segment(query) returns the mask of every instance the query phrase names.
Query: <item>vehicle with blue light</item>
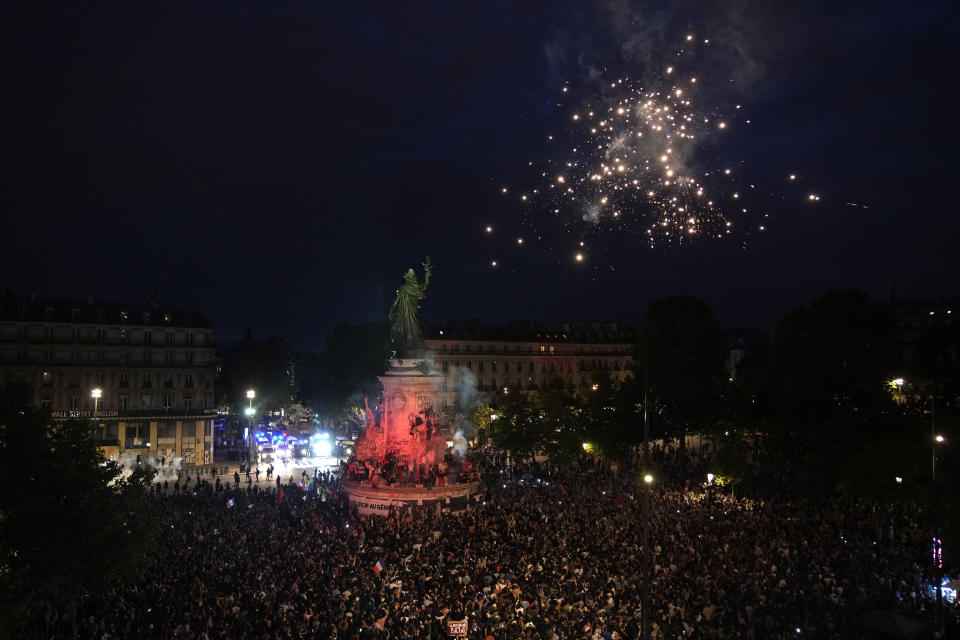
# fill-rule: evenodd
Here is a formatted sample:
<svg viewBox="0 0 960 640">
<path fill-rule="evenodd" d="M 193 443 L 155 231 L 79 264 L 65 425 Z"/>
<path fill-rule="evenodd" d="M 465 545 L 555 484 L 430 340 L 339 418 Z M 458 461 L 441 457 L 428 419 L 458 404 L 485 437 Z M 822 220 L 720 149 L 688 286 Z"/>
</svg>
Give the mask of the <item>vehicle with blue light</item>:
<svg viewBox="0 0 960 640">
<path fill-rule="evenodd" d="M 310 449 L 313 456 L 320 457 L 328 457 L 332 455 L 333 445 L 329 433 L 317 433 L 310 436 L 309 441 Z"/>
</svg>

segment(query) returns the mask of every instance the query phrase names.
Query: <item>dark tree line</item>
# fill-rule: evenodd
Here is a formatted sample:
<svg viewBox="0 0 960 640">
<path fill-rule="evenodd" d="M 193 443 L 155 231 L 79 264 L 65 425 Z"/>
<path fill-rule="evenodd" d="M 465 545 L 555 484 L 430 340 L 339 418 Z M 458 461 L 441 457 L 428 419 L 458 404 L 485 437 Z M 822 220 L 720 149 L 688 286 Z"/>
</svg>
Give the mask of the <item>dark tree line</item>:
<svg viewBox="0 0 960 640">
<path fill-rule="evenodd" d="M 732 367 L 729 337 L 706 304 L 690 297 L 665 298 L 652 302 L 641 319 L 631 377 L 617 386 L 604 376 L 593 386 L 571 394 L 560 384 L 550 385 L 533 400 L 501 395 L 493 407 L 499 417 L 490 424 L 496 442 L 521 457 L 549 453 L 562 460 L 582 454 L 584 442 L 592 452 L 612 459 L 623 458 L 642 442 L 644 398 L 649 414 L 650 438 L 683 442 L 686 435 L 699 434 L 713 444 L 716 469 L 736 482 L 753 473 L 751 481 L 775 492 L 845 491 L 857 494 L 935 502 L 941 513 L 957 513 L 948 503 L 957 492 L 947 490 L 957 469 L 957 447 L 933 445 L 932 419 L 949 442 L 957 430 L 957 334 L 906 336 L 892 308 L 858 291 L 835 289 L 785 314 L 770 337 L 758 341 L 736 368 Z M 940 470 L 934 484 L 930 461 L 935 451 Z M 891 381 L 900 376 L 909 380 L 905 388 L 893 388 Z"/>
</svg>

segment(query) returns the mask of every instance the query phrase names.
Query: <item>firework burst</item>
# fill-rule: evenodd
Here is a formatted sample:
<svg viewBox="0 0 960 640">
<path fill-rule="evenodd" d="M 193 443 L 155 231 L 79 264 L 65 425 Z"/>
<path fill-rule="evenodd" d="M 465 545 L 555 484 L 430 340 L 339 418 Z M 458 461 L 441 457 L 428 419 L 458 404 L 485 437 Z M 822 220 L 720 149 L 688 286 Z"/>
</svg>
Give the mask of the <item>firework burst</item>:
<svg viewBox="0 0 960 640">
<path fill-rule="evenodd" d="M 546 136 L 551 152 L 543 161 L 531 161 L 528 166 L 536 173 L 528 189 L 503 188 L 503 193 L 520 201 L 527 223 L 536 227 L 546 216 L 558 219 L 570 230 L 582 234 L 604 229 L 625 230 L 640 234 L 649 246 L 678 246 L 699 238 L 747 237 L 753 231 L 764 231 L 767 214 L 761 207 L 750 209 L 756 187 L 743 178 L 744 163 L 737 156 L 730 141 L 739 129 L 750 124 L 740 104 L 719 100 L 697 73 L 697 54 L 709 47 L 709 40 L 694 42 L 693 36 L 685 36 L 684 47 L 675 51 L 671 61 L 642 79 L 621 77 L 608 81 L 578 107 L 559 105 L 569 120 L 566 129 Z M 559 89 L 566 103 L 576 91 L 568 83 Z"/>
</svg>

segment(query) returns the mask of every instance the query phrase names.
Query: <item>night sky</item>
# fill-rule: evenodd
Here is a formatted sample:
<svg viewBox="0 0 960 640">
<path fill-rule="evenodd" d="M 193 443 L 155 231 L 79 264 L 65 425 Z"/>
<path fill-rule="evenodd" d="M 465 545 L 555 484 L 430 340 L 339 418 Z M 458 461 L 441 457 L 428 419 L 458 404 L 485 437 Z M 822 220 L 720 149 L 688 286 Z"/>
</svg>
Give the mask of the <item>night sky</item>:
<svg viewBox="0 0 960 640">
<path fill-rule="evenodd" d="M 156 290 L 162 302 L 203 306 L 223 343 L 236 339 L 249 327 L 260 338 L 277 335 L 300 347 L 317 348 L 338 323 L 384 319 L 403 272 L 430 254 L 436 271 L 422 311 L 429 318 L 636 321 L 649 301 L 662 295 L 693 294 L 709 303 L 725 325 L 772 328 L 780 314 L 831 287 L 860 287 L 881 300 L 958 296 L 956 185 L 958 10 L 950 2 L 672 2 L 485 2 L 221 3 L 123 3 L 91 10 L 40 2 L 4 10 L 3 29 L 3 243 L 0 286 L 50 297 L 145 300 Z M 535 187 L 529 163 L 557 162 L 567 151 L 548 137 L 571 129 L 571 114 L 599 96 L 606 81 L 627 76 L 638 81 L 660 76 L 688 34 L 712 41 L 697 54 L 705 103 L 742 106 L 742 120 L 702 156 L 731 165 L 762 194 L 731 236 L 650 247 L 640 223 L 595 224 L 536 205 L 521 206 L 514 194 Z"/>
</svg>

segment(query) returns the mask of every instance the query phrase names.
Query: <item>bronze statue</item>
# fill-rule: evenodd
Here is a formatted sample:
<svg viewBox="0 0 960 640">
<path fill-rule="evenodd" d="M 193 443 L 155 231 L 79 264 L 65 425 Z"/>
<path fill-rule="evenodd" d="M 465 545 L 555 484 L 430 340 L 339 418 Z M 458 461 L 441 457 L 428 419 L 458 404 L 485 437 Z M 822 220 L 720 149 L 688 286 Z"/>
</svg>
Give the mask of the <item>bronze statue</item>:
<svg viewBox="0 0 960 640">
<path fill-rule="evenodd" d="M 424 298 L 431 277 L 431 265 L 429 257 L 423 262 L 424 274 L 424 280 L 422 284 L 417 281 L 416 275 L 413 269 L 409 269 L 405 275 L 403 284 L 398 288 L 395 300 L 391 306 L 389 316 L 391 324 L 391 338 L 393 345 L 401 354 L 423 349 L 423 337 L 418 314 L 420 300 Z"/>
</svg>

